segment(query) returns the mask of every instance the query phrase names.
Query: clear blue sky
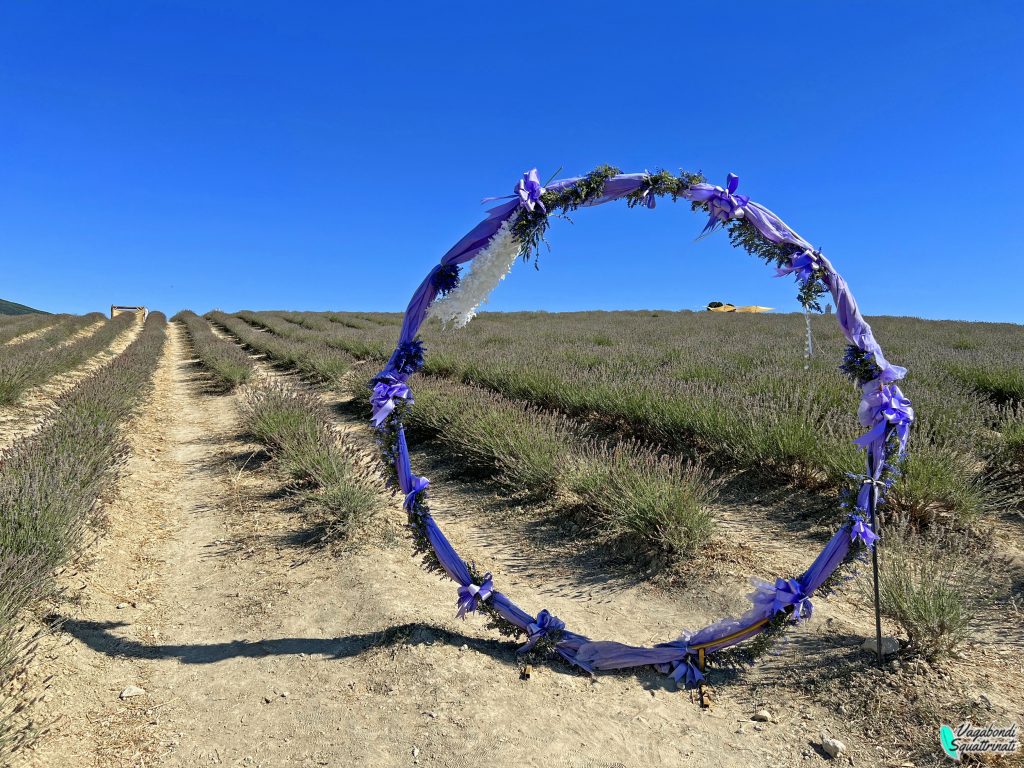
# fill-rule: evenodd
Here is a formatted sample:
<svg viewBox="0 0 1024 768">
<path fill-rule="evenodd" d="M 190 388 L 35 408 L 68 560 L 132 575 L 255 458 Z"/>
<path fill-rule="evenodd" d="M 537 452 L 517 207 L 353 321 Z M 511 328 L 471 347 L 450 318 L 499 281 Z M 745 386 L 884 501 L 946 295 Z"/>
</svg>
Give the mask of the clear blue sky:
<svg viewBox="0 0 1024 768">
<path fill-rule="evenodd" d="M 849 280 L 867 313 L 1024 322 L 1021 195 L 1024 110 L 1024 13 L 1019 2 L 446 3 L 72 2 L 9 0 L 0 7 L 0 297 L 56 311 L 100 310 L 110 303 L 142 303 L 171 312 L 182 307 L 400 310 L 423 275 L 482 215 L 481 196 L 507 194 L 524 169 L 570 176 L 607 161 L 629 171 L 659 168 L 701 170 L 713 180 L 739 173 L 741 190 L 774 210 L 826 253 Z M 521 263 L 493 295 L 493 309 L 697 308 L 714 299 L 795 309 L 793 285 L 717 236 L 694 243 L 703 218 L 665 202 L 654 212 L 613 205 L 578 213 L 574 225 L 555 223 L 539 273 Z"/>
</svg>

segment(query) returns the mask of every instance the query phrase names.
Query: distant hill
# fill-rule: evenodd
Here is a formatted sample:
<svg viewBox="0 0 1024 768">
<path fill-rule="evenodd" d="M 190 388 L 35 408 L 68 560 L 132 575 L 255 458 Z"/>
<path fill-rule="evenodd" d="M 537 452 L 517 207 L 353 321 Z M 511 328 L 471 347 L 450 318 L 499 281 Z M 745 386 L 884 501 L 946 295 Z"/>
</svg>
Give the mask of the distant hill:
<svg viewBox="0 0 1024 768">
<path fill-rule="evenodd" d="M 0 300 L 0 315 L 44 314 L 50 314 L 45 312 L 20 304 L 3 300 Z"/>
</svg>

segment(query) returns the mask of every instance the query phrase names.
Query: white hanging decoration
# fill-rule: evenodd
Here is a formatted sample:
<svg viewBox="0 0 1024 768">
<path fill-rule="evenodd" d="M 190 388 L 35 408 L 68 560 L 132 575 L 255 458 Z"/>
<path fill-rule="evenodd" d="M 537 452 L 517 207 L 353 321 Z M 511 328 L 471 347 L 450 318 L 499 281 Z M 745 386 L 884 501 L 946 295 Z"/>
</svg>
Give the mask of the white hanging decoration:
<svg viewBox="0 0 1024 768">
<path fill-rule="evenodd" d="M 805 359 L 804 369 L 809 370 L 811 359 L 814 354 L 814 348 L 809 309 L 805 308 L 804 312 L 806 328 L 805 351 L 804 355 Z"/>
<path fill-rule="evenodd" d="M 463 276 L 455 289 L 433 303 L 428 311 L 428 317 L 436 318 L 446 327 L 450 324 L 459 329 L 465 327 L 476 314 L 479 306 L 487 301 L 490 294 L 510 271 L 521 251 L 521 246 L 512 233 L 510 226 L 515 217 L 511 220 L 505 221 L 483 250 L 470 263 L 469 272 Z"/>
</svg>

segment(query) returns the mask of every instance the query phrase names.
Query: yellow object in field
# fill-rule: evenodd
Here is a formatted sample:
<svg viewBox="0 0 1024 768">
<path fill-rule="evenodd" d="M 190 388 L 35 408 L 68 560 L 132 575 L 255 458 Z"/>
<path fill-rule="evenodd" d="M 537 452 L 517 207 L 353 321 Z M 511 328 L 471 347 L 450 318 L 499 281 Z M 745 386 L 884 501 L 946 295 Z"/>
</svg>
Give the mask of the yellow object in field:
<svg viewBox="0 0 1024 768">
<path fill-rule="evenodd" d="M 755 305 L 738 307 L 731 304 L 720 304 L 717 306 L 707 306 L 708 311 L 717 312 L 755 313 L 771 312 L 773 308 Z"/>
</svg>

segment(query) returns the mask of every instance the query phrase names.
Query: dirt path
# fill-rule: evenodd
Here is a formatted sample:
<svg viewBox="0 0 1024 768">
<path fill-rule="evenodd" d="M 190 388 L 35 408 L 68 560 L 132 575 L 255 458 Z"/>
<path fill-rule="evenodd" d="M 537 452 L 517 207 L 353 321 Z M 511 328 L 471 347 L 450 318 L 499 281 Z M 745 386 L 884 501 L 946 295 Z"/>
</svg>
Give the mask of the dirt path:
<svg viewBox="0 0 1024 768">
<path fill-rule="evenodd" d="M 16 768 L 51 766 L 511 766 L 792 766 L 825 759 L 815 746 L 824 730 L 844 738 L 843 722 L 805 698 L 761 693 L 757 677 L 720 688 L 716 707 L 703 711 L 654 672 L 587 677 L 552 666 L 538 664 L 530 681 L 521 681 L 512 643 L 500 640 L 475 616 L 464 622 L 455 619 L 455 587 L 420 569 L 405 536 L 385 535 L 400 528 L 401 511 L 390 503 L 367 541 L 342 552 L 310 548 L 305 519 L 239 429 L 240 396 L 204 394 L 203 375 L 187 357 L 181 329 L 173 324 L 152 399 L 130 430 L 133 454 L 107 504 L 108 526 L 87 560 L 63 577 L 70 598 L 51 609 L 64 620 L 63 629 L 45 640 L 33 675 L 37 682 L 53 675 L 39 714 L 55 718 L 55 726 Z M 510 532 L 491 539 L 468 511 L 485 493 L 436 480 L 435 509 L 456 545 L 490 563 L 500 586 L 527 610 L 552 609 L 576 629 L 604 638 L 640 641 L 665 640 L 691 621 L 715 615 L 718 606 L 682 601 L 595 571 L 585 583 L 577 581 L 584 568 L 516 558 Z M 855 766 L 900 765 L 874 746 L 850 741 Z M 834 628 L 824 621 L 797 630 L 797 643 L 834 636 Z M 766 703 L 779 722 L 753 723 L 749 716 Z M 339 413 L 339 429 L 356 433 L 364 425 Z M 118 695 L 133 684 L 146 692 L 123 700 Z"/>
<path fill-rule="evenodd" d="M 0 407 L 0 451 L 19 439 L 37 430 L 45 420 L 55 399 L 122 353 L 138 334 L 142 326 L 141 322 L 136 322 L 126 331 L 117 336 L 108 348 L 91 358 L 84 364 L 65 373 L 55 376 L 43 384 L 29 389 L 15 406 Z M 57 346 L 64 346 L 96 332 L 105 321 L 100 321 L 81 330 Z"/>
</svg>

